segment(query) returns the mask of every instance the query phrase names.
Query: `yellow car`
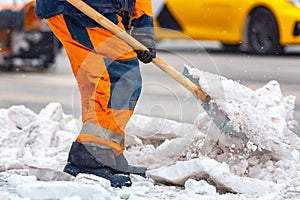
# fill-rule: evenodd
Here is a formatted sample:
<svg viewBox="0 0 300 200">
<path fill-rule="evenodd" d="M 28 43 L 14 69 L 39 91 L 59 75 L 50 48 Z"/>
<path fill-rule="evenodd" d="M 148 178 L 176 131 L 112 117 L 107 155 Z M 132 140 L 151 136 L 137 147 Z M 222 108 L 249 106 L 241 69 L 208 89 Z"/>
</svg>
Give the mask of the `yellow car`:
<svg viewBox="0 0 300 200">
<path fill-rule="evenodd" d="M 282 53 L 285 46 L 295 44 L 300 44 L 300 0 L 208 0 L 153 0 L 153 9 L 155 17 L 156 26 L 166 29 L 172 29 L 184 34 L 193 39 L 206 40 L 211 40 L 220 41 L 226 49 L 237 49 L 259 54 L 271 54 Z M 170 32 L 162 29 L 157 29 L 155 33 L 157 39 L 161 39 L 180 36 L 180 34 L 167 34 Z"/>
</svg>

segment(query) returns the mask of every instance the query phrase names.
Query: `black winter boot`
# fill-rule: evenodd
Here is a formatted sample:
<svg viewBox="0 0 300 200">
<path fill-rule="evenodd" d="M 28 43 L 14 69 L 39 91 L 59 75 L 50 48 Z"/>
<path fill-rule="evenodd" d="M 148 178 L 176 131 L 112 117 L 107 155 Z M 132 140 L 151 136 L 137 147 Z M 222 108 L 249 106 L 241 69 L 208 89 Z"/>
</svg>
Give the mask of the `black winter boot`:
<svg viewBox="0 0 300 200">
<path fill-rule="evenodd" d="M 126 159 L 123 154 L 122 154 L 117 157 L 114 156 L 112 149 L 108 148 L 101 148 L 98 146 L 94 146 L 91 144 L 84 144 L 77 142 L 73 142 L 69 153 L 68 162 L 63 171 L 73 176 L 78 176 L 76 175 L 80 173 L 84 173 L 93 174 L 97 176 L 102 177 L 111 181 L 111 186 L 115 187 L 130 186 L 132 184 L 130 179 L 129 174 L 136 174 L 145 177 L 145 175 L 147 168 L 143 167 L 137 167 L 129 165 Z"/>
<path fill-rule="evenodd" d="M 108 167 L 91 168 L 83 167 L 85 168 L 79 167 L 68 162 L 63 171 L 75 177 L 80 173 L 91 174 L 110 180 L 112 188 L 113 187 L 120 187 L 120 188 L 124 186 L 126 187 L 130 187 L 132 184 L 131 180 L 129 176 L 129 175 L 114 173 L 116 172 L 112 169 Z"/>
<path fill-rule="evenodd" d="M 132 183 L 130 178 L 128 174 L 124 174 L 117 171 L 109 167 L 105 166 L 100 162 L 96 160 L 94 156 L 86 149 L 84 145 L 78 142 L 74 142 L 71 147 L 69 154 L 68 161 L 63 171 L 75 177 L 80 173 L 92 174 L 106 179 L 110 180 L 112 188 L 113 187 L 121 187 L 125 186 L 127 187 L 131 186 Z"/>
</svg>

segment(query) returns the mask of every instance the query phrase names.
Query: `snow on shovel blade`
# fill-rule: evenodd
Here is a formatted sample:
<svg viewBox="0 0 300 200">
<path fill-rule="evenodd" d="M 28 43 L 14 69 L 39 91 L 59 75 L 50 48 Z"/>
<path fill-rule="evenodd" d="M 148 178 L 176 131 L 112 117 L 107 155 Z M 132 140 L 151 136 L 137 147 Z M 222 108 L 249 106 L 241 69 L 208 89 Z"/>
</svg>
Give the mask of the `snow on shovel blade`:
<svg viewBox="0 0 300 200">
<path fill-rule="evenodd" d="M 242 132 L 239 132 L 233 129 L 233 128 L 229 123 L 230 119 L 228 117 L 223 111 L 219 109 L 218 105 L 209 98 L 208 99 L 206 102 L 202 102 L 201 100 L 201 104 L 203 108 L 211 119 L 219 129 L 222 133 L 226 133 L 231 135 L 235 137 L 238 137 L 243 139 L 247 139 L 246 135 Z M 201 88 L 198 81 L 191 76 L 187 67 L 186 68 L 185 66 L 182 74 L 186 77 L 192 82 L 196 84 L 197 86 Z"/>
<path fill-rule="evenodd" d="M 272 152 L 272 156 L 276 159 L 282 159 L 299 160 L 299 152 L 293 150 L 287 141 L 279 135 L 276 135 L 276 130 L 274 133 L 273 126 L 267 127 L 267 129 L 260 129 L 262 128 L 258 119 L 255 120 L 255 113 L 251 114 L 250 112 L 244 115 L 242 114 L 237 117 L 241 117 L 238 121 L 247 119 L 243 123 L 239 123 L 233 126 L 235 122 L 227 116 L 230 115 L 224 111 L 222 106 L 222 102 L 218 98 L 222 97 L 219 92 L 222 88 L 215 84 L 221 80 L 213 74 L 205 73 L 198 77 L 196 72 L 194 75 L 193 69 L 186 66 L 184 70 L 183 75 L 184 76 L 200 88 L 212 87 L 206 90 L 213 89 L 214 94 L 208 92 L 208 94 L 204 100 L 201 99 L 202 106 L 215 125 L 221 132 L 212 131 L 208 134 L 205 140 L 206 144 L 204 150 L 205 148 L 205 154 L 209 153 L 211 149 L 211 145 L 215 143 L 221 139 L 221 134 L 225 133 L 247 142 L 249 141 L 257 146 L 259 150 L 266 150 Z M 241 132 L 236 131 L 235 127 L 241 127 Z M 209 81 L 208 83 L 203 80 L 204 76 Z M 210 98 L 210 94 L 215 96 L 211 97 Z M 209 86 L 209 82 L 211 85 Z"/>
</svg>

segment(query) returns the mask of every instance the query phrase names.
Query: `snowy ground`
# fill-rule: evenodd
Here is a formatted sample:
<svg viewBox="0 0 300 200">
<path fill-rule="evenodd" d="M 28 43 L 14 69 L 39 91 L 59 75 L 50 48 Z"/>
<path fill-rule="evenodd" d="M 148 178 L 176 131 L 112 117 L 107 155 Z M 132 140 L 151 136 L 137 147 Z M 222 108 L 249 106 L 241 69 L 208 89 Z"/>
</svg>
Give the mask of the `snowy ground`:
<svg viewBox="0 0 300 200">
<path fill-rule="evenodd" d="M 135 114 L 127 127 L 126 150 L 125 154 L 131 164 L 148 166 L 147 179 L 132 175 L 133 186 L 129 188 L 115 189 L 110 187 L 110 183 L 106 180 L 98 177 L 82 174 L 74 178 L 62 172 L 70 146 L 80 130 L 81 126 L 80 120 L 69 115 L 65 115 L 59 103 L 51 103 L 38 113 L 34 113 L 29 109 L 21 105 L 0 110 L 0 199 L 70 199 L 74 200 L 85 199 L 139 199 L 265 199 L 300 199 L 300 165 L 299 158 L 300 140 L 290 129 L 296 125 L 293 116 L 295 96 L 282 96 L 280 86 L 276 81 L 272 81 L 255 91 L 245 87 L 236 82 L 211 74 L 196 71 L 192 74 L 201 80 L 201 85 L 223 111 L 227 113 L 233 127 L 245 133 L 248 139 L 233 138 L 225 133 L 220 133 L 211 122 L 205 113 L 200 113 L 194 124 L 180 123 L 166 119 L 154 118 Z"/>
</svg>

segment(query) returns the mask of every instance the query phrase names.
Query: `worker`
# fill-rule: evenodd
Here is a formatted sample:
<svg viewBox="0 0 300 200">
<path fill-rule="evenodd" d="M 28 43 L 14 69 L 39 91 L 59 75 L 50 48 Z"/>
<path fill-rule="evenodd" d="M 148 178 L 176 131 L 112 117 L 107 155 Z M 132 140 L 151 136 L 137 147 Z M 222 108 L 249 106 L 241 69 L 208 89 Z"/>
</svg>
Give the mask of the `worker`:
<svg viewBox="0 0 300 200">
<path fill-rule="evenodd" d="M 145 176 L 147 168 L 129 165 L 124 155 L 125 127 L 133 113 L 140 95 L 142 82 L 139 66 L 139 60 L 145 63 L 151 62 L 156 55 L 153 26 L 153 18 L 151 0 L 83 0 L 88 4 L 118 26 L 129 33 L 148 48 L 148 50 L 134 51 L 123 41 L 82 13 L 66 1 L 52 0 L 36 0 L 35 10 L 37 17 L 46 19 L 51 29 L 63 45 L 69 58 L 73 73 L 76 78 L 81 96 L 82 118 L 83 125 L 81 131 L 76 139 L 72 144 L 64 171 L 74 176 L 80 173 L 92 174 L 110 180 L 111 186 L 116 187 L 131 186 L 130 173 Z"/>
</svg>

